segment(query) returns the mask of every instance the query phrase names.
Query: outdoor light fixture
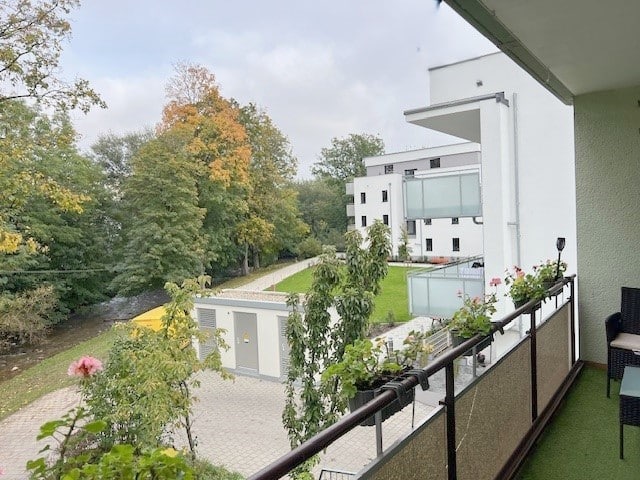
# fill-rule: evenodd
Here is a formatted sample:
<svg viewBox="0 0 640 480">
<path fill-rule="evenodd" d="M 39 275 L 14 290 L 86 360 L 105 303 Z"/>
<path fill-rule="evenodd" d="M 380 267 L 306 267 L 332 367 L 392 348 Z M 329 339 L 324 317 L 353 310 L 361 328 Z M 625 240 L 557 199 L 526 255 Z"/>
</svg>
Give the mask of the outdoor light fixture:
<svg viewBox="0 0 640 480">
<path fill-rule="evenodd" d="M 555 278 L 556 282 L 559 278 L 560 273 L 560 269 L 561 253 L 564 248 L 566 243 L 566 239 L 563 237 L 558 237 L 556 241 L 556 247 L 558 251 L 558 256 L 556 272 Z"/>
</svg>

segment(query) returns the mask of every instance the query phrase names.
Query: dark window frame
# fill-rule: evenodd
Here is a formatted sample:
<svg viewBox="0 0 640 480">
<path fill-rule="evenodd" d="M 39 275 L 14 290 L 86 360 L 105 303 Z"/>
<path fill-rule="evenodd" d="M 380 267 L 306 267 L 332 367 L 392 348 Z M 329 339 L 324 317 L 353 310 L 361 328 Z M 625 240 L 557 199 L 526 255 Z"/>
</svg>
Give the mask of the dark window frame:
<svg viewBox="0 0 640 480">
<path fill-rule="evenodd" d="M 452 251 L 457 252 L 461 251 L 460 250 L 460 238 L 458 237 L 453 237 L 452 240 Z"/>
<path fill-rule="evenodd" d="M 433 239 L 431 238 L 426 238 L 426 246 L 425 244 L 426 251 L 431 252 L 433 251 Z"/>
<path fill-rule="evenodd" d="M 388 202 L 388 191 L 386 190 L 382 190 L 382 202 L 384 203 Z"/>
</svg>

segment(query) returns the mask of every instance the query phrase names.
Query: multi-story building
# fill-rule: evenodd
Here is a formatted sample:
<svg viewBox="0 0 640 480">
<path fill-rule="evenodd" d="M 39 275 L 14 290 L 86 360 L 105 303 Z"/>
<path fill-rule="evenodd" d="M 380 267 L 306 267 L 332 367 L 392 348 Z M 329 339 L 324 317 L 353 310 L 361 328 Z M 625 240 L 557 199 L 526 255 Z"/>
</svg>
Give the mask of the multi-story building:
<svg viewBox="0 0 640 480">
<path fill-rule="evenodd" d="M 367 176 L 355 179 L 348 189 L 355 197 L 347 212 L 353 215 L 355 228 L 363 228 L 376 218 L 389 222 L 392 232 L 394 254 L 398 251 L 401 225 L 409 230 L 413 257 L 445 256 L 450 257 L 483 256 L 485 269 L 476 275 L 450 276 L 429 280 L 428 275 L 410 278 L 410 308 L 413 314 L 447 316 L 459 307 L 460 299 L 454 294 L 459 290 L 477 295 L 490 278 L 503 277 L 505 269 L 517 265 L 529 271 L 534 265 L 555 256 L 556 237 L 565 237 L 568 243 L 563 255 L 573 272 L 576 266 L 575 186 L 573 158 L 573 113 L 504 54 L 496 53 L 429 70 L 431 105 L 406 111 L 405 118 L 411 124 L 455 136 L 467 142 L 439 147 L 366 158 Z M 507 302 L 501 302 L 501 314 L 508 310 Z M 437 309 L 428 299 L 437 299 Z"/>
<path fill-rule="evenodd" d="M 354 179 L 353 183 L 347 186 L 347 191 L 353 195 L 353 204 L 348 205 L 347 211 L 349 216 L 353 218 L 353 227 L 363 230 L 376 219 L 391 227 L 392 251 L 395 256 L 402 242 L 402 228 L 406 229 L 410 254 L 413 259 L 426 260 L 438 257 L 467 257 L 482 254 L 482 227 L 480 223 L 471 218 L 453 216 L 442 218 L 436 211 L 433 218 L 407 219 L 403 189 L 407 181 L 426 178 L 447 180 L 465 173 L 478 174 L 480 167 L 480 145 L 470 142 L 439 147 L 409 151 L 365 158 L 367 176 Z"/>
</svg>

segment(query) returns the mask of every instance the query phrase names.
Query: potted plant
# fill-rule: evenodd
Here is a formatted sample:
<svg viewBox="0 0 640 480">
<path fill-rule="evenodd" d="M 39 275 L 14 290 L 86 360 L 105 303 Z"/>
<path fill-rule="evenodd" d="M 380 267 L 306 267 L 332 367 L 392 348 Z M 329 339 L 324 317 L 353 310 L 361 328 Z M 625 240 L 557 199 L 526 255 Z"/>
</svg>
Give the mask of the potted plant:
<svg viewBox="0 0 640 480">
<path fill-rule="evenodd" d="M 453 347 L 458 346 L 466 340 L 478 334 L 486 335 L 490 332 L 491 326 L 491 317 L 496 311 L 495 304 L 498 300 L 495 292 L 485 295 L 484 298 L 477 296 L 472 298 L 468 295 L 464 296 L 462 307 L 455 312 L 448 326 L 451 333 Z M 492 340 L 492 336 L 486 336 L 488 337 L 476 346 L 476 352 L 488 347 Z M 495 278 L 490 281 L 490 286 L 495 287 L 502 283 L 500 278 Z M 468 356 L 472 354 L 471 349 L 463 355 Z M 463 296 L 462 291 L 457 294 L 462 298 Z"/>
<path fill-rule="evenodd" d="M 548 260 L 545 262 L 541 262 L 541 264 L 533 267 L 535 273 L 543 288 L 547 290 L 557 283 L 557 281 L 563 277 L 567 267 L 567 263 L 563 261 L 557 262 L 553 260 Z"/>
<path fill-rule="evenodd" d="M 505 284 L 510 288 L 506 295 L 510 296 L 516 309 L 529 301 L 533 299 L 541 300 L 545 297 L 546 291 L 537 275 L 527 274 L 518 266 L 514 266 L 512 271 L 507 270 L 507 274 L 505 278 Z"/>
<path fill-rule="evenodd" d="M 357 340 L 351 345 L 346 346 L 344 354 L 340 362 L 331 365 L 322 373 L 322 382 L 326 383 L 337 379 L 342 393 L 348 400 L 350 410 L 353 411 L 373 399 L 380 391 L 380 387 L 387 383 L 396 379 L 405 371 L 413 367 L 420 357 L 431 352 L 434 348 L 425 340 L 427 335 L 421 332 L 411 331 L 403 343 L 403 348 L 393 352 L 383 338 Z M 382 420 L 384 421 L 414 399 L 415 391 L 411 388 L 403 404 L 397 399 L 382 410 Z M 370 426 L 376 424 L 373 416 L 362 422 L 362 426 Z"/>
</svg>

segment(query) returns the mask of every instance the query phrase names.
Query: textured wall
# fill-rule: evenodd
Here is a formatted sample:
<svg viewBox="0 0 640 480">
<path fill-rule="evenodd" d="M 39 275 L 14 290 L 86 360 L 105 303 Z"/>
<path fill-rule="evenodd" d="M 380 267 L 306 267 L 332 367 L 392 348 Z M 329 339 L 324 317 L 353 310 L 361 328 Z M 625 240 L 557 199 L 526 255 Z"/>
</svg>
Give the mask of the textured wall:
<svg viewBox="0 0 640 480">
<path fill-rule="evenodd" d="M 530 391 L 530 343 L 527 339 L 504 359 L 504 360 L 482 376 L 480 381 L 457 399 L 456 406 L 456 434 L 458 473 L 458 480 L 493 480 L 531 426 Z"/>
<path fill-rule="evenodd" d="M 369 465 L 359 478 L 381 480 L 443 480 L 447 479 L 446 468 L 447 461 L 446 444 L 446 427 L 444 411 L 442 409 L 410 434 L 407 439 L 385 454 L 383 458 Z"/>
<path fill-rule="evenodd" d="M 607 315 L 620 309 L 620 286 L 640 287 L 640 130 L 640 87 L 629 88 L 578 96 L 574 100 L 576 163 L 576 193 L 578 249 L 580 344 L 580 357 L 586 360 L 606 363 L 606 346 L 603 321 Z"/>
<path fill-rule="evenodd" d="M 570 336 L 569 331 L 570 305 L 566 304 L 563 308 L 558 311 L 543 324 L 537 332 L 537 367 L 538 389 L 538 412 L 542 412 L 570 370 Z"/>
</svg>

